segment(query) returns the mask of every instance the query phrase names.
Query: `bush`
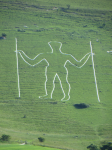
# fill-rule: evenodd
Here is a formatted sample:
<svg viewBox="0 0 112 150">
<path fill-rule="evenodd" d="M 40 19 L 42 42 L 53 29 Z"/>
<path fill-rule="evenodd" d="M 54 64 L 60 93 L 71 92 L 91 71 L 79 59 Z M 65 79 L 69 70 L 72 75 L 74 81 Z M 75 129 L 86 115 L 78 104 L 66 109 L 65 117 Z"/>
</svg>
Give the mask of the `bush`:
<svg viewBox="0 0 112 150">
<path fill-rule="evenodd" d="M 40 142 L 44 142 L 46 140 L 42 137 L 40 137 L 38 138 Z"/>
<path fill-rule="evenodd" d="M 92 144 L 88 146 L 87 149 L 94 150 L 98 150 L 97 146 L 96 146 Z"/>
<path fill-rule="evenodd" d="M 3 134 L 0 140 L 3 141 L 9 141 L 11 137 L 8 135 Z"/>
<path fill-rule="evenodd" d="M 26 118 L 26 115 L 24 115 L 23 118 Z"/>
<path fill-rule="evenodd" d="M 112 150 L 112 142 L 108 142 L 108 143 L 104 145 L 101 147 L 100 146 L 100 150 Z"/>
<path fill-rule="evenodd" d="M 26 31 L 22 29 L 18 29 L 18 32 L 24 32 Z"/>
<path fill-rule="evenodd" d="M 6 37 L 7 35 L 4 33 L 2 33 L 2 37 Z"/>
<path fill-rule="evenodd" d="M 98 147 L 92 144 L 87 147 L 87 149 L 92 150 L 112 150 L 112 142 L 104 142 L 102 146 L 101 148 L 100 146 L 100 149 L 96 148 Z"/>
</svg>

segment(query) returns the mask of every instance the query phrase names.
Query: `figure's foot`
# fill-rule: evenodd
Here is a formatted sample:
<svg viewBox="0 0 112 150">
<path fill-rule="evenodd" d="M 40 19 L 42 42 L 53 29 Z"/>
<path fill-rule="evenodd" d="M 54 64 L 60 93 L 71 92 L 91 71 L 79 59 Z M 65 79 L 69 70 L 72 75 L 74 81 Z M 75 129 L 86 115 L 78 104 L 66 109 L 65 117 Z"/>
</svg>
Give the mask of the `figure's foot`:
<svg viewBox="0 0 112 150">
<path fill-rule="evenodd" d="M 45 95 L 43 96 L 39 96 L 40 99 L 52 99 L 49 95 Z"/>
<path fill-rule="evenodd" d="M 68 101 L 70 98 L 70 96 L 66 96 L 62 98 L 61 101 Z"/>
</svg>

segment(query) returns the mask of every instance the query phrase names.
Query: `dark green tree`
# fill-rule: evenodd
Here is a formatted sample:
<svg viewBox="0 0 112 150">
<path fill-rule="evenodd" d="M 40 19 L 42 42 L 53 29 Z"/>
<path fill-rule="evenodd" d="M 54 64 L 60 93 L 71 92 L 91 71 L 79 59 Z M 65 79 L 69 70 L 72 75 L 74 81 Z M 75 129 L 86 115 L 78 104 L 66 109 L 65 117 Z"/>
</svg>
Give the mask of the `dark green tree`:
<svg viewBox="0 0 112 150">
<path fill-rule="evenodd" d="M 1 138 L 1 141 L 9 141 L 11 137 L 9 136 L 11 135 L 7 135 L 3 134 Z"/>
<path fill-rule="evenodd" d="M 44 142 L 46 140 L 42 137 L 40 137 L 38 138 L 40 142 Z"/>
</svg>

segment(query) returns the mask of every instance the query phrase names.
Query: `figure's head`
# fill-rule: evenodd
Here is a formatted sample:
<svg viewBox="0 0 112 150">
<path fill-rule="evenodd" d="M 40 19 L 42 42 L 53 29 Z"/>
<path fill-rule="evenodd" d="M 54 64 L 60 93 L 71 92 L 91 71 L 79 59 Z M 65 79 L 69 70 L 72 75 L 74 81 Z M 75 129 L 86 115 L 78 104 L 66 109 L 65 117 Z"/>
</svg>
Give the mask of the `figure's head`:
<svg viewBox="0 0 112 150">
<path fill-rule="evenodd" d="M 61 52 L 62 43 L 60 42 L 55 41 L 52 41 L 48 42 L 48 43 L 52 51 L 52 53 L 57 53 Z"/>
</svg>

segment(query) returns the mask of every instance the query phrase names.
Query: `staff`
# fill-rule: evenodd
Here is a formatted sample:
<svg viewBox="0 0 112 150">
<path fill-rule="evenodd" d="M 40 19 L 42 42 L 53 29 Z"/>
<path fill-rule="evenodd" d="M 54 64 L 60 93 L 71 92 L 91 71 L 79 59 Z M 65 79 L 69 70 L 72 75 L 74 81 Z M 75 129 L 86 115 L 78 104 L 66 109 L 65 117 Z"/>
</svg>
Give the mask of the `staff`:
<svg viewBox="0 0 112 150">
<path fill-rule="evenodd" d="M 94 64 L 93 55 L 91 42 L 90 40 L 90 45 L 92 57 L 93 70 L 94 74 L 95 82 L 97 95 L 98 100 L 100 103 L 100 99 L 99 96 L 97 83 L 95 71 Z"/>
<path fill-rule="evenodd" d="M 20 90 L 19 79 L 19 75 L 18 62 L 18 58 L 17 45 L 17 38 L 15 38 L 16 42 L 16 52 L 15 50 L 16 54 L 17 66 L 17 72 L 18 84 L 18 88 L 19 98 L 20 96 Z"/>
</svg>

